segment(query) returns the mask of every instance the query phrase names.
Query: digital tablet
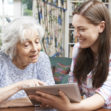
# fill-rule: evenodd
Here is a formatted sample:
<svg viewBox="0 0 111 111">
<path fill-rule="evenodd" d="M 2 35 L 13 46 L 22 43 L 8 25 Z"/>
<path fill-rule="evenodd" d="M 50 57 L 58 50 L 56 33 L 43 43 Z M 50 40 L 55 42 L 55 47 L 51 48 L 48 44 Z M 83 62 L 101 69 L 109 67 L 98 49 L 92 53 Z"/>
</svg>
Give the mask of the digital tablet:
<svg viewBox="0 0 111 111">
<path fill-rule="evenodd" d="M 66 96 L 70 99 L 71 102 L 80 102 L 81 101 L 81 97 L 79 89 L 77 83 L 69 83 L 71 84 L 67 83 L 69 84 L 58 84 L 47 86 L 42 86 L 36 87 L 26 88 L 24 89 L 26 93 L 28 96 L 31 95 L 37 95 L 36 92 L 36 91 L 40 91 L 46 93 L 58 96 L 58 91 L 60 90 L 64 92 Z M 38 103 L 37 101 L 31 100 L 31 102 L 35 105 L 39 104 Z"/>
</svg>

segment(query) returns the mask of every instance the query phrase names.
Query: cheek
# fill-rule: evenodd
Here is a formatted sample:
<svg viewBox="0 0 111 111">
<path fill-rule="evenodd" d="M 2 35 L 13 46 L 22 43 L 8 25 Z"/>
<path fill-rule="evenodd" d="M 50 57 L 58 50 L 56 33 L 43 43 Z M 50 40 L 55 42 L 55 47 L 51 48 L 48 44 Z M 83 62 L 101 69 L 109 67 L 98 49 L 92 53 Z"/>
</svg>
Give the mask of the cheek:
<svg viewBox="0 0 111 111">
<path fill-rule="evenodd" d="M 29 56 L 29 53 L 26 51 L 20 51 L 22 52 L 18 52 L 17 55 L 19 58 L 20 59 L 23 61 L 27 60 Z"/>
<path fill-rule="evenodd" d="M 92 41 L 94 41 L 95 42 L 98 38 L 99 37 L 99 33 L 95 31 L 96 32 L 92 34 Z"/>
<path fill-rule="evenodd" d="M 99 34 L 97 30 L 96 29 L 96 28 L 92 30 L 88 30 L 90 31 L 86 33 L 87 37 L 90 41 L 95 42 L 98 38 Z"/>
<path fill-rule="evenodd" d="M 41 48 L 41 44 L 38 45 L 38 49 L 40 52 Z"/>
<path fill-rule="evenodd" d="M 22 51 L 22 55 L 27 56 L 28 56 L 30 52 L 30 48 L 26 48 L 28 49 L 23 49 Z"/>
<path fill-rule="evenodd" d="M 99 36 L 95 35 L 93 36 L 88 40 L 88 44 L 91 46 L 95 44 L 96 42 L 97 44 L 98 38 L 98 37 Z"/>
<path fill-rule="evenodd" d="M 29 55 L 29 51 L 25 51 L 22 53 L 25 58 L 27 58 Z"/>
</svg>

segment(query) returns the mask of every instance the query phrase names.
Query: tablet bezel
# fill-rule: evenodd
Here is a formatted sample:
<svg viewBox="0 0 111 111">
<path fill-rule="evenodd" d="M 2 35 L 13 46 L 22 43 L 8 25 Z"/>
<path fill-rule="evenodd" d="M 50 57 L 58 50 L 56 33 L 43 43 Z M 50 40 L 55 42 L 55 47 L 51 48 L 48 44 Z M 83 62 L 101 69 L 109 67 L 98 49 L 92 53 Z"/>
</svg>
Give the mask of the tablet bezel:
<svg viewBox="0 0 111 111">
<path fill-rule="evenodd" d="M 58 91 L 60 90 L 64 92 L 66 96 L 70 99 L 71 102 L 80 102 L 81 101 L 81 97 L 78 85 L 77 83 L 70 83 L 66 84 L 58 84 L 45 86 L 33 87 L 28 88 L 24 88 L 24 90 L 28 96 L 31 95 L 37 95 L 36 92 L 36 91 L 40 91 L 46 93 L 58 96 Z M 39 104 L 37 101 L 31 100 L 32 104 L 37 105 Z"/>
</svg>

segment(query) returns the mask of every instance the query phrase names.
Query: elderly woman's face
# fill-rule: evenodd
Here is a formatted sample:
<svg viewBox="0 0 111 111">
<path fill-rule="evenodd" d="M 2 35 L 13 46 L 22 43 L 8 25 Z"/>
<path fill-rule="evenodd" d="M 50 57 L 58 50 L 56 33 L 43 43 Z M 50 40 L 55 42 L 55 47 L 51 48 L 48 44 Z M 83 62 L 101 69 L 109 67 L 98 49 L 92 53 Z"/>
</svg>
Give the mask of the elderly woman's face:
<svg viewBox="0 0 111 111">
<path fill-rule="evenodd" d="M 31 30 L 27 30 L 24 35 L 25 41 L 21 42 L 23 43 L 19 42 L 17 43 L 16 50 L 17 54 L 16 52 L 16 57 L 22 64 L 27 65 L 31 63 L 33 63 L 37 62 L 40 50 L 41 50 L 40 39 L 38 35 L 37 31 Z"/>
</svg>

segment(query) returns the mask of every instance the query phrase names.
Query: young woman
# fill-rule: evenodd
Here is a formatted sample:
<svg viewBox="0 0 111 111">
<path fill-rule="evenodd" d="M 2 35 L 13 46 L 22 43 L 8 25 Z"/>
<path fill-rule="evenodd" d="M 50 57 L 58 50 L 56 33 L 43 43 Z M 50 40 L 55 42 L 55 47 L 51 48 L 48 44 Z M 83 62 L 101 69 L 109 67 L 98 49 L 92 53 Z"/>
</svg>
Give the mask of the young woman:
<svg viewBox="0 0 111 111">
<path fill-rule="evenodd" d="M 84 111 L 95 110 L 102 107 L 106 108 L 111 109 L 111 52 L 111 45 L 110 47 L 111 41 L 111 26 L 110 16 L 108 10 L 103 3 L 96 0 L 90 0 L 85 2 L 80 6 L 77 9 L 74 13 L 72 23 L 74 27 L 74 36 L 78 38 L 78 42 L 74 47 L 73 61 L 72 66 L 73 66 L 72 70 L 71 70 L 74 76 L 74 82 L 77 81 L 80 87 L 82 95 L 86 95 L 86 98 L 80 101 L 82 102 L 78 103 L 71 103 L 67 97 L 64 93 L 60 91 L 59 93 L 60 97 L 58 97 L 46 94 L 41 92 L 37 92 L 38 96 L 35 97 L 36 100 L 53 107 L 59 110 L 64 111 Z M 34 99 L 32 95 L 31 97 L 33 99 Z"/>
</svg>

